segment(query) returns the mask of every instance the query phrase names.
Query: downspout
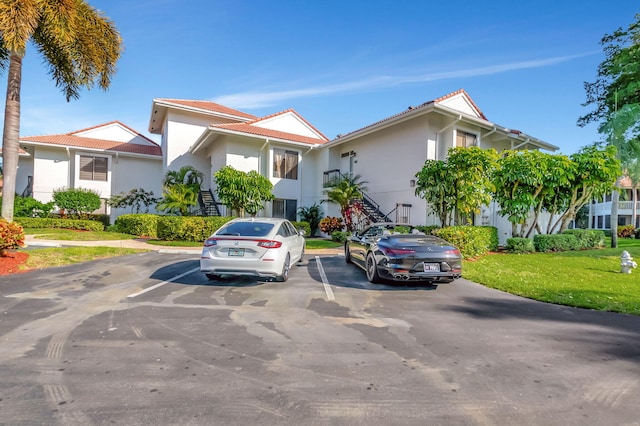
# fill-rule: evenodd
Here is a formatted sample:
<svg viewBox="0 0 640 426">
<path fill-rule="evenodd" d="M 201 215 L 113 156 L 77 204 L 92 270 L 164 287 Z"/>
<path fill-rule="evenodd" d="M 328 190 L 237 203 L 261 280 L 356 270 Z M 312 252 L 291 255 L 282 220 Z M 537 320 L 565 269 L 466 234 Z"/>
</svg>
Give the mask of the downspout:
<svg viewBox="0 0 640 426">
<path fill-rule="evenodd" d="M 266 138 L 264 143 L 260 149 L 259 152 L 260 152 L 259 157 L 259 166 L 258 164 L 259 169 L 258 171 L 262 176 L 263 163 L 263 159 L 262 154 L 264 149 L 270 142 L 269 138 Z"/>
<path fill-rule="evenodd" d="M 459 122 L 462 119 L 462 115 L 458 115 L 457 119 L 438 131 L 437 133 L 436 131 L 436 159 L 440 157 L 438 152 L 440 145 L 440 134 L 445 131 L 449 129 Z"/>
</svg>

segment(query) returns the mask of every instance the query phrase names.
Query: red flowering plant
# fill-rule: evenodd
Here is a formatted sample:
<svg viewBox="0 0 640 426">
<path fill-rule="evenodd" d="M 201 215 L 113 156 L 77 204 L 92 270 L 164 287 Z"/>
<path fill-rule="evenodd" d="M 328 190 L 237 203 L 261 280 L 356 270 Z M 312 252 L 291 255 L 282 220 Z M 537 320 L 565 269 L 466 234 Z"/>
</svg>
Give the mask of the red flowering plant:
<svg viewBox="0 0 640 426">
<path fill-rule="evenodd" d="M 14 222 L 9 222 L 4 219 L 0 219 L 0 256 L 5 256 L 8 250 L 19 248 L 24 246 L 24 242 L 25 236 L 23 228 L 18 224 Z"/>
<path fill-rule="evenodd" d="M 353 200 L 345 210 L 343 214 L 344 214 L 345 224 L 347 231 L 351 232 L 355 229 L 356 225 L 362 221 L 365 217 L 364 213 L 364 209 L 361 202 L 357 200 Z"/>
</svg>

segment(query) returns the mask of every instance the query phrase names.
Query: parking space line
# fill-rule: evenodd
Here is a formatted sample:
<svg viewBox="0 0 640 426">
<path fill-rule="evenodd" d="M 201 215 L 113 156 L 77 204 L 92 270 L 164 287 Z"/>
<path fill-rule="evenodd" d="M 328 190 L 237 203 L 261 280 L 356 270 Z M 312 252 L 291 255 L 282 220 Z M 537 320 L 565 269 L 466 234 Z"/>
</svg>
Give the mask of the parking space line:
<svg viewBox="0 0 640 426">
<path fill-rule="evenodd" d="M 171 278 L 171 279 L 164 281 L 135 293 L 131 294 L 126 297 L 133 298 L 146 293 L 178 279 L 185 276 L 197 271 L 201 268 L 197 267 Z"/>
<path fill-rule="evenodd" d="M 318 268 L 322 281 L 325 292 L 327 296 L 328 300 L 333 301 L 335 300 L 334 294 L 329 283 L 324 270 L 319 256 L 315 256 L 316 262 L 318 266 Z"/>
</svg>

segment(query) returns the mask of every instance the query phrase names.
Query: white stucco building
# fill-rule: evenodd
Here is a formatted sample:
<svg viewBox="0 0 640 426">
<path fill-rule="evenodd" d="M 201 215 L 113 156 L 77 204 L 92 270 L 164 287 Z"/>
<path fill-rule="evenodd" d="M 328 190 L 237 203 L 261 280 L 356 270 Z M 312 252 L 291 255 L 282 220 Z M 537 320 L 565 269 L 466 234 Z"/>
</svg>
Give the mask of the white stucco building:
<svg viewBox="0 0 640 426">
<path fill-rule="evenodd" d="M 274 186 L 275 201 L 266 206 L 265 215 L 288 217 L 295 220 L 297 208 L 318 203 L 323 199 L 324 181 L 338 173 L 360 175 L 367 184 L 367 197 L 391 220 L 421 224 L 434 224 L 437 220 L 424 200 L 415 196 L 415 175 L 428 159 L 444 159 L 449 148 L 459 146 L 503 149 L 537 149 L 556 151 L 557 147 L 524 133 L 489 121 L 464 90 L 412 107 L 360 129 L 330 140 L 292 108 L 262 118 L 211 102 L 160 98 L 153 100 L 148 131 L 161 137 L 160 146 L 118 122 L 114 122 L 64 135 L 21 138 L 21 146 L 29 155 L 21 157 L 17 188 L 28 187 L 29 175 L 33 180 L 33 197 L 41 201 L 49 201 L 52 189 L 63 186 L 98 189 L 104 198 L 139 187 L 161 195 L 161 182 L 167 171 L 190 165 L 204 173 L 202 189 L 216 191 L 212 176 L 221 167 L 228 165 L 242 171 L 255 170 L 270 179 Z M 498 226 L 503 241 L 510 236 L 511 224 L 500 216 L 495 206 L 486 206 L 476 220 L 476 224 Z M 93 168 L 106 166 L 106 180 L 88 180 L 81 170 L 92 161 Z M 326 216 L 339 216 L 338 207 L 327 203 L 322 205 Z M 113 211 L 112 220 L 121 212 Z"/>
</svg>

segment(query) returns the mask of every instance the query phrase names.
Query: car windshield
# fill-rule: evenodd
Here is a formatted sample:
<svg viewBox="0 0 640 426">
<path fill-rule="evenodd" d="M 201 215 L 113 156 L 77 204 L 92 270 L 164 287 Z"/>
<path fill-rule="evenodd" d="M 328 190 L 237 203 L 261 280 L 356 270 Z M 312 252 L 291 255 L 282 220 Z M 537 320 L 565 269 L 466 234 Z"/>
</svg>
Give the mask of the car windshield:
<svg viewBox="0 0 640 426">
<path fill-rule="evenodd" d="M 267 235 L 273 228 L 274 224 L 270 223 L 256 222 L 235 222 L 227 225 L 220 229 L 216 234 L 217 235 L 249 236 L 254 237 L 262 237 Z"/>
</svg>

